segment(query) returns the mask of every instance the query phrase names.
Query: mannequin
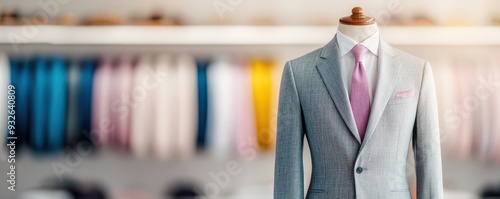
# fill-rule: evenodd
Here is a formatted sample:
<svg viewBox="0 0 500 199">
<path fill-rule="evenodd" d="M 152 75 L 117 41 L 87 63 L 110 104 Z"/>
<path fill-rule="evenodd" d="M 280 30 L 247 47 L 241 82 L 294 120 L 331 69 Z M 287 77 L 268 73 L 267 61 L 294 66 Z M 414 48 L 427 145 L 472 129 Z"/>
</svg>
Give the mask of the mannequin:
<svg viewBox="0 0 500 199">
<path fill-rule="evenodd" d="M 378 29 L 378 28 L 376 23 L 369 25 L 355 25 L 339 24 L 338 29 L 338 30 L 358 43 L 360 43 L 370 36 L 374 34 Z"/>
<path fill-rule="evenodd" d="M 370 36 L 374 34 L 378 29 L 377 24 L 374 19 L 370 17 L 366 17 L 363 13 L 362 8 L 358 7 L 352 8 L 352 16 L 344 17 L 339 20 L 340 23 L 338 27 L 338 30 L 358 43 L 360 43 Z"/>
<path fill-rule="evenodd" d="M 439 121 L 432 69 L 427 61 L 394 48 L 379 38 L 377 25 L 374 19 L 364 16 L 361 8 L 357 7 L 351 10 L 353 15 L 340 19 L 339 30 L 334 38 L 323 47 L 287 62 L 284 67 L 280 87 L 276 143 L 274 199 L 304 198 L 311 199 L 360 199 L 365 198 L 408 199 L 412 198 L 407 176 L 407 168 L 408 148 L 412 145 L 415 159 L 416 188 L 418 199 L 443 199 L 441 155 L 439 130 Z M 309 184 L 305 193 L 304 188 L 303 149 L 305 145 L 310 148 L 312 170 Z"/>
</svg>

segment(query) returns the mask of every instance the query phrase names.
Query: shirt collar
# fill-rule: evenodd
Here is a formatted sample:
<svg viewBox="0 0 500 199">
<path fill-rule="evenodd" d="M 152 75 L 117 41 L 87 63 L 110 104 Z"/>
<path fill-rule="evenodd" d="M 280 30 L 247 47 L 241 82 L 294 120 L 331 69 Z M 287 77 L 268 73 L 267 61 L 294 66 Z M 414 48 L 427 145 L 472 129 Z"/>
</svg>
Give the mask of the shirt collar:
<svg viewBox="0 0 500 199">
<path fill-rule="evenodd" d="M 339 47 L 340 51 L 340 55 L 343 56 L 351 51 L 352 48 L 358 43 L 349 37 L 339 31 L 337 31 L 337 40 Z M 379 36 L 379 31 L 377 30 L 376 32 L 360 43 L 360 44 L 364 46 L 373 54 L 377 56 L 378 56 Z"/>
</svg>

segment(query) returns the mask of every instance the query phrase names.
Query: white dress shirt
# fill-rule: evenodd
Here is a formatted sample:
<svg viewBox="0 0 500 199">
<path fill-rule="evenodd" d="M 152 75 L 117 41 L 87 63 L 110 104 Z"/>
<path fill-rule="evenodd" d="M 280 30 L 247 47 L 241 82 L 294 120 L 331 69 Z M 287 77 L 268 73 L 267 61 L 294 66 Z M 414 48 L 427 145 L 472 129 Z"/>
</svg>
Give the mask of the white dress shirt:
<svg viewBox="0 0 500 199">
<path fill-rule="evenodd" d="M 153 138 L 153 127 L 155 126 L 154 107 L 156 96 L 154 90 L 158 88 L 158 82 L 153 79 L 148 73 L 153 64 L 153 59 L 152 55 L 145 55 L 140 57 L 134 70 L 132 99 L 131 130 L 131 150 L 137 157 L 143 157 L 148 154 Z"/>
<path fill-rule="evenodd" d="M 221 57 L 210 65 L 207 69 L 208 87 L 210 95 L 208 100 L 210 109 L 207 126 L 208 143 L 208 147 L 211 152 L 218 157 L 224 157 L 230 154 L 233 146 L 235 129 L 234 100 L 233 88 L 235 79 L 233 79 L 235 75 L 233 71 L 235 67 L 228 58 Z"/>
<path fill-rule="evenodd" d="M 492 154 L 491 159 L 497 163 L 500 163 L 500 123 L 498 122 L 493 122 L 492 127 L 496 131 L 491 132 L 493 137 L 494 138 L 490 140 L 490 153 Z M 492 97 L 492 110 L 491 112 L 492 118 L 499 118 L 500 116 L 500 104 L 496 102 L 500 101 L 500 94 L 499 92 L 495 92 Z M 500 59 L 495 56 L 492 60 L 493 67 L 492 68 L 491 74 L 500 74 L 500 70 L 497 66 L 496 63 L 500 63 Z M 495 77 L 494 75 L 492 76 L 489 77 Z"/>
<path fill-rule="evenodd" d="M 178 118 L 179 123 L 178 130 L 177 150 L 176 153 L 182 158 L 188 158 L 194 155 L 196 151 L 197 121 L 198 117 L 197 84 L 197 71 L 196 60 L 189 55 L 180 55 L 177 59 L 176 63 L 178 79 Z"/>
<path fill-rule="evenodd" d="M 374 95 L 377 81 L 378 59 L 379 33 L 378 29 L 375 33 L 360 43 L 362 45 L 368 49 L 368 51 L 364 57 L 363 64 L 368 78 L 370 93 L 370 102 L 372 102 Z M 340 60 L 342 77 L 344 82 L 345 88 L 349 97 L 350 95 L 352 75 L 354 69 L 355 63 L 354 57 L 351 52 L 351 49 L 358 43 L 349 37 L 345 35 L 339 31 L 337 31 L 337 36 L 336 36 L 339 47 L 340 55 Z"/>
<path fill-rule="evenodd" d="M 0 111 L 0 115 L 2 119 L 0 122 L 0 162 L 6 160 L 6 157 L 5 144 L 7 133 L 7 112 L 8 112 L 7 108 L 8 98 L 7 99 L 8 88 L 7 88 L 10 83 L 10 66 L 8 58 L 6 54 L 0 53 L 0 105 L 1 103 Z"/>
<path fill-rule="evenodd" d="M 179 94 L 178 71 L 176 65 L 175 65 L 171 56 L 163 53 L 156 58 L 156 70 L 161 70 L 166 75 L 161 77 L 159 86 L 157 90 L 155 90 L 157 96 L 155 110 L 156 114 L 154 146 L 155 146 L 156 156 L 161 160 L 165 160 L 172 157 L 174 155 L 175 145 L 178 139 L 178 129 L 179 119 L 178 115 L 179 111 L 178 92 Z"/>
</svg>

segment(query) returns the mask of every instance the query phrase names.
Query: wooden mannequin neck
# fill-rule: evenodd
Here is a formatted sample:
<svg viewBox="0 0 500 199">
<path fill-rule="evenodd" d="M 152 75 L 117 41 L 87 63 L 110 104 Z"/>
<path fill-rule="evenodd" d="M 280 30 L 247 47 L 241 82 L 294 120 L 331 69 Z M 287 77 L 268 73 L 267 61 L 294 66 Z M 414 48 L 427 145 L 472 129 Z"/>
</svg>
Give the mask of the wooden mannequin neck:
<svg viewBox="0 0 500 199">
<path fill-rule="evenodd" d="M 378 29 L 377 25 L 375 22 L 374 24 L 368 25 L 353 25 L 339 24 L 338 29 L 340 32 L 349 37 L 358 43 L 360 43 L 375 33 Z"/>
</svg>

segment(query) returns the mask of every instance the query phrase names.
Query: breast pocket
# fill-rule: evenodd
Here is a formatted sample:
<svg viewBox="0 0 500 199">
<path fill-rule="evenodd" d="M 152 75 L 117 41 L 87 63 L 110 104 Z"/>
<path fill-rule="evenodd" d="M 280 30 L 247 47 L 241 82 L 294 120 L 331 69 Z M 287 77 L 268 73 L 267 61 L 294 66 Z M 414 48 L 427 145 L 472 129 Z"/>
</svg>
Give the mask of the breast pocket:
<svg viewBox="0 0 500 199">
<path fill-rule="evenodd" d="M 390 100 L 389 99 L 388 105 L 404 104 L 413 102 L 414 100 L 415 102 L 415 98 L 413 97 L 408 97 L 406 98 L 394 98 Z"/>
<path fill-rule="evenodd" d="M 403 92 L 398 92 L 392 95 L 391 99 L 389 100 L 388 105 L 403 104 L 410 103 L 414 101 L 415 101 L 416 95 L 415 96 L 414 90 L 410 89 L 411 90 L 401 91 Z"/>
</svg>

